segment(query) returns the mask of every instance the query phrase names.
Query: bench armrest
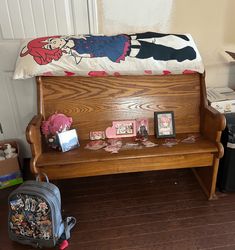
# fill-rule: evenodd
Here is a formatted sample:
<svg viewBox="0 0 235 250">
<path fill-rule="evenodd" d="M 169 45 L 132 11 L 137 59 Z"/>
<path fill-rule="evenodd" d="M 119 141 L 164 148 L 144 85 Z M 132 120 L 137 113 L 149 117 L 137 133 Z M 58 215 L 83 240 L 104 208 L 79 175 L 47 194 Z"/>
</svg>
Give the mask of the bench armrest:
<svg viewBox="0 0 235 250">
<path fill-rule="evenodd" d="M 42 148 L 41 129 L 40 131 L 41 123 L 43 118 L 42 115 L 37 115 L 35 116 L 34 116 L 28 125 L 26 129 L 26 137 L 29 144 L 30 144 L 32 155 L 31 164 L 30 162 L 31 167 L 31 171 L 35 174 L 38 172 L 36 166 L 36 162 L 39 156 L 40 156 L 42 152 Z"/>
<path fill-rule="evenodd" d="M 226 120 L 224 115 L 218 112 L 218 111 L 211 107 L 206 105 L 207 106 L 202 107 L 201 110 L 201 133 L 203 136 L 216 143 L 218 148 L 218 158 L 222 157 L 224 153 L 223 147 L 220 141 L 222 131 L 225 129 L 226 125 Z"/>
</svg>

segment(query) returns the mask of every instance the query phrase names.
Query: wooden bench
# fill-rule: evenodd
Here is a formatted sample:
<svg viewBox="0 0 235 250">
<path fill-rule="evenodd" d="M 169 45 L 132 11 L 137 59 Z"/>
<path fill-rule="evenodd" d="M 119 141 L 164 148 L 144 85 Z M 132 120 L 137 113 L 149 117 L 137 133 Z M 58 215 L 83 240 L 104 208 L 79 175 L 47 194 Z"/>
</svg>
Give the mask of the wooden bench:
<svg viewBox="0 0 235 250">
<path fill-rule="evenodd" d="M 217 172 L 219 160 L 223 155 L 223 147 L 220 141 L 221 132 L 225 127 L 225 117 L 209 106 L 207 102 L 204 75 L 197 73 L 193 74 L 156 76 L 78 77 L 37 77 L 38 113 L 29 124 L 26 131 L 27 139 L 31 146 L 32 153 L 31 166 L 31 171 L 35 174 L 39 172 L 44 172 L 52 179 L 59 179 L 112 174 L 169 169 L 192 168 L 198 180 L 209 199 L 213 198 L 215 194 Z M 116 154 L 112 154 L 103 150 L 92 151 L 84 148 L 89 141 L 89 131 L 104 130 L 112 125 L 112 121 L 142 118 L 149 118 L 149 140 L 158 143 L 160 147 L 147 148 L 132 150 L 122 150 Z M 71 151 L 64 153 L 51 150 L 44 145 L 40 130 L 41 122 L 56 111 L 73 117 L 73 128 L 77 129 L 81 146 Z M 200 135 L 195 143 L 180 143 L 171 148 L 163 146 L 164 139 L 154 139 L 154 111 L 170 111 L 174 111 L 175 120 L 176 138 L 185 138 L 189 134 Z"/>
</svg>

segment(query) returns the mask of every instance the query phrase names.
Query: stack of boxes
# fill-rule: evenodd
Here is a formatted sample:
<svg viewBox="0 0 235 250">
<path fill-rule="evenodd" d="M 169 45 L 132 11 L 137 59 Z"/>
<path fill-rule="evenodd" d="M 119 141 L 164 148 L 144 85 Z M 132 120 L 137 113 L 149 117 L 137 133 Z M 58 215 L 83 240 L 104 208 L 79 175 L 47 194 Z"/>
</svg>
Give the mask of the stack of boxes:
<svg viewBox="0 0 235 250">
<path fill-rule="evenodd" d="M 207 88 L 207 98 L 209 102 L 210 106 L 211 106 L 217 110 L 221 113 L 228 113 L 235 112 L 235 92 L 233 89 L 226 87 L 220 87 L 218 88 Z"/>
<path fill-rule="evenodd" d="M 23 182 L 19 161 L 19 149 L 18 145 L 16 141 L 0 141 L 0 189 L 1 189 L 18 184 L 22 183 Z"/>
</svg>

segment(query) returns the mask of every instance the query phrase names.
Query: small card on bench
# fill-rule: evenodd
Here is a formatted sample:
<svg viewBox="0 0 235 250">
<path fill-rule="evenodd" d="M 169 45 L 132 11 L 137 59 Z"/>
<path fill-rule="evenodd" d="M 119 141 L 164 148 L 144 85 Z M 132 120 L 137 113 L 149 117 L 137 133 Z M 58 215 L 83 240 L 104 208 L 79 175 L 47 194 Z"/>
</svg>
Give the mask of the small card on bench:
<svg viewBox="0 0 235 250">
<path fill-rule="evenodd" d="M 77 134 L 75 129 L 74 129 L 63 132 L 59 133 L 58 132 L 58 137 L 61 148 L 63 152 L 65 152 L 75 148 L 79 146 L 79 143 Z"/>
</svg>

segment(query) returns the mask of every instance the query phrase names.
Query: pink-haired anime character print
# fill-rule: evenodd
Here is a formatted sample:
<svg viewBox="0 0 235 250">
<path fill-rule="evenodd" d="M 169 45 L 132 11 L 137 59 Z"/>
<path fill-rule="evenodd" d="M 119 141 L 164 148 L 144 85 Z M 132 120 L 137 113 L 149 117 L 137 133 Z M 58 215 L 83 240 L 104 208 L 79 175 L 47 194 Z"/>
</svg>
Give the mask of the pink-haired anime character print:
<svg viewBox="0 0 235 250">
<path fill-rule="evenodd" d="M 53 60 L 59 60 L 61 57 L 63 52 L 62 51 L 60 47 L 61 46 L 57 46 L 50 45 L 50 41 L 55 40 L 55 41 L 60 40 L 60 36 L 53 36 L 49 37 L 43 37 L 32 40 L 27 44 L 27 47 L 23 48 L 20 54 L 21 57 L 28 55 L 28 54 L 31 55 L 37 64 L 44 65 L 49 63 Z M 51 46 L 49 50 L 48 46 Z"/>
<path fill-rule="evenodd" d="M 130 35 L 124 34 L 109 36 L 98 35 L 96 36 L 90 35 L 70 36 L 66 37 L 60 36 L 55 36 L 33 39 L 27 45 L 21 52 L 21 56 L 31 55 L 37 64 L 44 65 L 50 63 L 54 60 L 58 60 L 65 54 L 72 56 L 77 64 L 81 61 L 82 58 L 88 58 L 107 57 L 111 62 L 118 63 L 125 60 L 127 56 L 142 59 L 153 58 L 153 59 L 162 61 L 175 60 L 179 62 L 186 60 L 194 60 L 196 57 L 196 52 L 191 46 L 187 46 L 180 48 L 176 48 L 159 44 L 158 39 L 167 36 L 172 36 L 175 38 L 183 40 L 187 42 L 189 39 L 186 35 L 168 34 L 164 34 L 152 32 L 148 32 L 144 33 L 140 33 Z"/>
<path fill-rule="evenodd" d="M 116 62 L 120 62 L 120 60 L 124 60 L 126 55 L 129 48 L 129 39 L 126 35 L 106 36 L 92 36 L 88 35 L 88 36 L 69 37 L 57 36 L 38 38 L 30 41 L 27 45 L 21 52 L 20 56 L 22 57 L 28 55 L 28 54 L 32 56 L 36 63 L 43 65 L 50 63 L 53 60 L 59 60 L 63 54 L 67 54 L 74 57 L 76 63 L 78 64 L 81 60 L 83 58 L 108 57 L 111 61 Z"/>
</svg>

